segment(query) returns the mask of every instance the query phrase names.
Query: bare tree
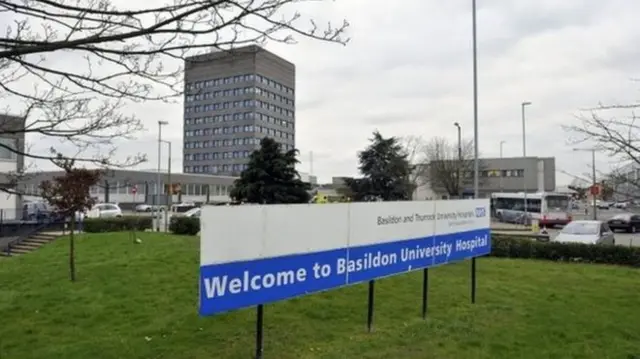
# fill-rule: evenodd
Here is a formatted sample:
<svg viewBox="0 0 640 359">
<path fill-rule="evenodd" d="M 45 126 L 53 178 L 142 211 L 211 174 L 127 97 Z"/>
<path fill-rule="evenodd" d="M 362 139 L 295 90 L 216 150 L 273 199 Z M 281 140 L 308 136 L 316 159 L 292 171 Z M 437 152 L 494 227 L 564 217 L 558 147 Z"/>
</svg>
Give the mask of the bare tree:
<svg viewBox="0 0 640 359">
<path fill-rule="evenodd" d="M 607 155 L 612 166 L 605 171 L 599 171 L 599 177 L 613 189 L 613 193 L 623 195 L 629 198 L 640 198 L 640 176 L 636 176 L 637 170 L 640 166 L 640 126 L 635 110 L 640 104 L 622 105 L 600 105 L 594 108 L 581 111 L 577 116 L 578 123 L 564 127 L 572 136 L 570 140 L 571 144 L 578 146 L 588 146 Z"/>
<path fill-rule="evenodd" d="M 409 176 L 409 182 L 416 188 L 424 184 L 423 181 L 425 174 L 424 173 L 427 167 L 427 161 L 425 158 L 425 140 L 420 136 L 415 136 L 411 135 L 399 138 L 399 141 L 403 148 L 403 151 L 411 167 L 411 172 Z"/>
<path fill-rule="evenodd" d="M 78 161 L 113 166 L 133 165 L 144 160 L 143 155 L 133 155 L 123 161 L 115 161 L 116 140 L 129 139 L 144 128 L 140 119 L 125 108 L 131 104 L 153 101 L 173 102 L 183 94 L 183 67 L 187 57 L 191 63 L 200 60 L 194 56 L 213 50 L 231 51 L 241 45 L 269 42 L 295 43 L 293 35 L 324 41 L 344 44 L 348 41 L 343 36 L 348 24 L 319 28 L 311 18 L 304 24 L 301 15 L 294 10 L 307 0 L 175 0 L 164 5 L 150 7 L 134 2 L 119 7 L 109 0 L 74 1 L 70 0 L 0 0 L 0 14 L 6 21 L 4 34 L 0 34 L 0 97 L 3 103 L 12 103 L 15 107 L 4 109 L 26 120 L 24 126 L 13 126 L 14 120 L 0 121 L 0 137 L 22 134 L 36 134 L 73 144 L 83 154 L 74 158 Z M 56 147 L 46 153 L 24 150 L 1 143 L 1 147 L 34 159 L 48 160 L 74 157 Z M 91 147 L 99 155 L 87 155 Z"/>
<path fill-rule="evenodd" d="M 466 141 L 461 144 L 461 152 L 459 156 L 458 145 L 451 143 L 446 139 L 441 137 L 435 137 L 423 146 L 423 157 L 427 165 L 421 175 L 425 183 L 427 182 L 431 184 L 432 188 L 445 192 L 451 196 L 460 196 L 464 187 L 473 184 L 474 160 L 474 150 L 473 141 Z"/>
</svg>

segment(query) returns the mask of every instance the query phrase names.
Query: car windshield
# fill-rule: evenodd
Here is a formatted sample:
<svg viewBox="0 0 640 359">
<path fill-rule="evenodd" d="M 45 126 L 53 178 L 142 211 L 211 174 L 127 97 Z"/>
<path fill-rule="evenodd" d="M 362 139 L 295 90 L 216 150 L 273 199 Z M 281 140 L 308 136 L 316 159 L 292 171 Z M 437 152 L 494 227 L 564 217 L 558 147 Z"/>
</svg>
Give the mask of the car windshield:
<svg viewBox="0 0 640 359">
<path fill-rule="evenodd" d="M 185 213 L 186 216 L 195 216 L 199 217 L 200 213 L 200 208 L 194 208 L 186 212 Z"/>
<path fill-rule="evenodd" d="M 569 198 L 568 196 L 554 195 L 550 195 L 545 197 L 547 205 L 547 209 L 552 211 L 553 210 L 568 210 L 569 208 L 570 203 Z"/>
<path fill-rule="evenodd" d="M 600 227 L 598 223 L 594 222 L 571 222 L 565 226 L 561 232 L 561 233 L 565 234 L 580 235 L 591 235 L 598 234 Z"/>
<path fill-rule="evenodd" d="M 612 220 L 630 220 L 631 215 L 629 214 L 618 214 L 614 216 L 613 215 Z"/>
</svg>

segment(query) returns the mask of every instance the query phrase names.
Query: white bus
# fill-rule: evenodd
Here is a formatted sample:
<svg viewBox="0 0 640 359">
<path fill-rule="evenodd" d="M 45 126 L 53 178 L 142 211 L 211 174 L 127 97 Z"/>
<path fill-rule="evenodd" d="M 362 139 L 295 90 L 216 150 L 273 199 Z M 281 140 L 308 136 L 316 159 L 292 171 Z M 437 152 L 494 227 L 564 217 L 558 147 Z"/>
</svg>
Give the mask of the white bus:
<svg viewBox="0 0 640 359">
<path fill-rule="evenodd" d="M 556 225 L 564 225 L 572 221 L 571 210 L 571 196 L 565 194 L 549 192 L 527 193 L 526 199 L 527 205 L 527 215 L 525 219 L 525 197 L 523 192 L 518 193 L 493 193 L 491 202 L 492 214 L 499 222 L 518 223 L 530 223 L 531 220 L 538 220 L 540 226 L 552 227 Z"/>
</svg>

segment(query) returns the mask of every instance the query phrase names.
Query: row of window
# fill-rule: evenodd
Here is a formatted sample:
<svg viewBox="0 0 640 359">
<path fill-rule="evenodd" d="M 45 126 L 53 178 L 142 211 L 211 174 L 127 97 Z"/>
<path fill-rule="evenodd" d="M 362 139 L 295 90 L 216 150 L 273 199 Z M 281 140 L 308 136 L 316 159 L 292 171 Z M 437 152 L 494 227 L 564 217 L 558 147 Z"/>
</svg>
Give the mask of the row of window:
<svg viewBox="0 0 640 359">
<path fill-rule="evenodd" d="M 524 169 L 515 169 L 511 170 L 484 170 L 479 173 L 480 177 L 524 177 Z"/>
<path fill-rule="evenodd" d="M 295 136 L 291 133 L 262 126 L 248 124 L 250 125 L 225 127 L 210 128 L 191 130 L 185 131 L 185 137 L 196 137 L 216 135 L 233 134 L 245 132 L 252 132 L 263 133 L 270 136 L 293 140 Z M 221 147 L 214 144 L 209 147 Z"/>
<path fill-rule="evenodd" d="M 187 149 L 208 148 L 212 148 L 236 145 L 255 145 L 259 144 L 262 137 L 245 137 L 243 138 L 221 140 L 188 141 L 184 141 L 184 148 Z M 280 131 L 259 126 L 261 131 L 260 132 L 272 137 L 286 138 L 294 141 L 294 135 Z M 292 145 L 282 144 L 282 147 L 286 150 L 293 149 Z M 237 139 L 237 143 L 233 141 Z M 253 132 L 252 130 L 247 132 Z"/>
<path fill-rule="evenodd" d="M 272 124 L 273 124 L 288 128 L 294 128 L 294 121 L 289 121 L 265 114 L 254 112 L 246 112 L 240 113 L 200 117 L 198 117 L 185 119 L 185 125 L 194 125 L 218 123 L 243 120 L 257 120 Z"/>
<path fill-rule="evenodd" d="M 242 151 L 217 152 L 208 152 L 189 154 L 185 154 L 185 161 L 203 161 L 225 159 L 232 159 L 247 158 L 250 156 L 251 152 L 247 150 Z"/>
<path fill-rule="evenodd" d="M 489 177 L 493 178 L 498 177 L 524 177 L 524 169 L 514 169 L 512 170 L 482 170 L 478 173 L 480 177 Z M 472 171 L 465 171 L 463 174 L 464 178 L 473 178 L 474 172 Z M 454 172 L 454 176 L 456 175 Z"/>
<path fill-rule="evenodd" d="M 225 109 L 238 108 L 252 108 L 252 107 L 265 109 L 273 112 L 279 114 L 293 118 L 294 116 L 294 111 L 282 108 L 282 107 L 259 100 L 248 99 L 244 100 L 240 100 L 234 101 L 191 106 L 185 106 L 185 114 L 208 112 Z"/>
<path fill-rule="evenodd" d="M 225 164 L 223 165 L 206 165 L 184 166 L 184 173 L 209 173 L 213 174 L 218 173 L 238 173 L 243 171 L 247 168 L 248 164 Z"/>
<path fill-rule="evenodd" d="M 248 82 L 255 82 L 263 84 L 282 92 L 293 95 L 295 90 L 279 83 L 264 76 L 255 74 L 245 74 L 212 79 L 192 82 L 185 85 L 187 91 L 197 90 L 237 83 Z"/>
<path fill-rule="evenodd" d="M 145 183 L 132 184 L 124 181 L 116 181 L 109 184 L 108 194 L 119 195 L 130 195 L 132 200 L 138 201 L 143 199 L 143 196 L 147 194 L 147 185 L 149 195 L 156 194 L 156 183 L 152 181 L 145 185 Z M 232 186 L 181 183 L 181 193 L 184 195 L 206 195 L 208 189 L 211 196 L 227 195 Z M 40 194 L 40 189 L 38 185 L 32 184 L 26 184 L 23 189 L 24 193 L 36 196 Z M 90 194 L 94 196 L 100 194 L 105 194 L 106 188 L 103 186 L 94 186 L 90 188 Z M 161 188 L 166 188 L 166 184 L 161 182 Z M 133 188 L 135 185 L 136 192 L 134 199 Z M 167 193 L 165 189 L 163 193 Z"/>
<path fill-rule="evenodd" d="M 495 209 L 506 210 L 520 211 L 524 211 L 525 207 L 525 203 L 524 199 L 500 198 L 492 201 L 492 203 Z M 534 213 L 540 213 L 541 209 L 541 199 L 527 199 L 526 205 L 527 209 L 527 212 Z"/>
<path fill-rule="evenodd" d="M 257 94 L 273 100 L 278 101 L 293 107 L 294 105 L 294 100 L 289 98 L 259 87 L 243 87 L 241 88 L 237 88 L 197 93 L 198 94 L 185 95 L 185 103 L 188 103 L 196 101 L 210 100 L 220 98 L 235 96 L 239 96 L 251 94 Z"/>
</svg>

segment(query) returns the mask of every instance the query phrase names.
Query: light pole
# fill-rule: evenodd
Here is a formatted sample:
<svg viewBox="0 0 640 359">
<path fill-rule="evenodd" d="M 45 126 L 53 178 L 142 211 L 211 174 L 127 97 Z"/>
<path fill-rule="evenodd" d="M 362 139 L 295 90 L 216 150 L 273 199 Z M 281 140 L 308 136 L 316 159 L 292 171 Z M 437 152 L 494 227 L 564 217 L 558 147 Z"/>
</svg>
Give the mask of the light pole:
<svg viewBox="0 0 640 359">
<path fill-rule="evenodd" d="M 156 192 L 156 201 L 154 208 L 156 208 L 157 212 L 155 216 L 157 224 L 156 229 L 159 233 L 160 229 L 160 213 L 161 183 L 161 156 L 162 134 L 162 125 L 168 125 L 168 121 L 158 120 L 158 154 L 157 169 Z"/>
<path fill-rule="evenodd" d="M 455 121 L 454 125 L 457 129 L 457 140 L 458 138 L 457 147 L 458 151 L 457 152 L 458 157 L 457 174 L 457 178 L 458 198 L 461 199 L 462 197 L 462 192 L 461 183 L 462 185 L 461 176 L 462 158 L 461 135 L 461 127 L 459 123 Z"/>
<path fill-rule="evenodd" d="M 500 157 L 502 160 L 503 156 L 503 145 L 507 142 L 503 140 L 501 141 L 500 142 Z M 501 170 L 500 177 L 500 192 L 503 192 L 503 174 Z"/>
<path fill-rule="evenodd" d="M 479 141 L 478 135 L 479 131 L 478 127 L 478 87 L 477 64 L 477 31 L 476 0 L 472 0 L 472 35 L 473 79 L 473 103 L 474 149 L 474 198 L 478 200 L 479 194 Z M 473 256 L 471 264 L 471 302 L 475 304 L 476 298 L 476 258 Z"/>
<path fill-rule="evenodd" d="M 171 176 L 172 149 L 172 145 L 171 141 L 161 140 L 168 145 L 168 154 L 167 171 L 168 169 L 167 180 L 168 183 L 167 188 L 167 209 L 165 212 L 165 223 L 164 227 L 165 232 L 168 230 L 169 214 L 171 210 L 172 204 L 173 189 L 172 185 Z"/>
<path fill-rule="evenodd" d="M 522 138 L 523 154 L 523 158 L 526 158 L 526 123 L 525 110 L 526 106 L 533 104 L 530 102 L 526 101 L 521 103 L 521 108 L 522 130 Z M 524 219 L 523 221 L 525 225 L 527 220 L 528 214 L 527 196 L 527 192 L 526 173 L 523 172 L 523 178 L 524 200 Z"/>
<path fill-rule="evenodd" d="M 572 150 L 577 151 L 590 151 L 592 155 L 592 188 L 595 188 L 597 186 L 596 169 L 596 163 L 595 158 L 596 148 L 584 149 L 575 148 Z M 595 194 L 592 194 L 592 204 L 593 220 L 597 220 L 597 211 L 596 198 Z"/>
</svg>

